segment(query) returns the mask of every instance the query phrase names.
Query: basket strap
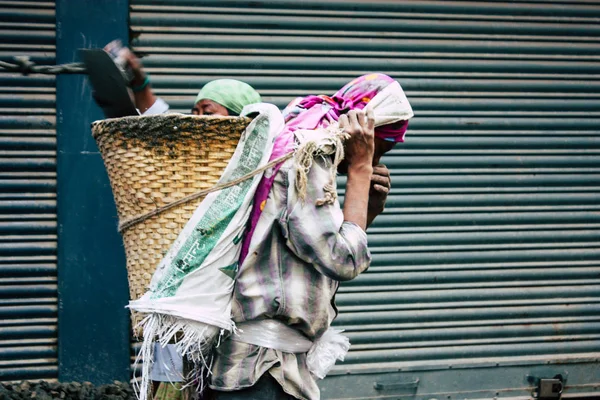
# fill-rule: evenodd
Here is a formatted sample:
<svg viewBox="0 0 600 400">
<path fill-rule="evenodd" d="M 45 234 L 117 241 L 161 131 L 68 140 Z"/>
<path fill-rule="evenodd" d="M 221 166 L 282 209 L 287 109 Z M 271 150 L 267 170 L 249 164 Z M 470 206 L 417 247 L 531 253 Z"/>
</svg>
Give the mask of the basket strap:
<svg viewBox="0 0 600 400">
<path fill-rule="evenodd" d="M 235 180 L 220 184 L 184 197 L 180 199 L 157 208 L 147 213 L 143 214 L 121 221 L 118 226 L 118 230 L 121 234 L 127 229 L 135 225 L 176 206 L 177 206 L 204 196 L 210 193 L 234 186 L 246 180 L 250 179 L 272 167 L 289 159 L 293 156 L 294 152 L 290 152 L 247 174 Z"/>
</svg>

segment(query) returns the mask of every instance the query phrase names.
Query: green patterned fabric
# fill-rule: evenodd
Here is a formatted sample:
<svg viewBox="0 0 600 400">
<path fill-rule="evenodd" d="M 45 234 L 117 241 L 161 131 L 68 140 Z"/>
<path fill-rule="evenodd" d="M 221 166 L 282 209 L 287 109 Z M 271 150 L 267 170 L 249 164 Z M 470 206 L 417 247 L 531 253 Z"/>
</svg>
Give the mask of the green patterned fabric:
<svg viewBox="0 0 600 400">
<path fill-rule="evenodd" d="M 254 193 L 255 180 L 247 179 L 234 186 L 223 189 L 215 194 L 216 198 L 207 211 L 197 220 L 193 218 L 189 221 L 194 221 L 195 225 L 194 229 L 189 229 L 189 233 L 185 239 L 179 242 L 184 243 L 175 253 L 172 261 L 164 266 L 151 285 L 151 299 L 156 299 L 175 296 L 184 281 L 189 278 L 192 273 L 205 266 L 206 259 L 220 241 L 224 240 L 224 233 L 230 228 L 230 224 L 240 224 L 235 219 L 239 209 L 247 199 L 248 193 Z M 230 168 L 227 180 L 233 181 L 242 177 L 259 168 L 265 157 L 264 150 L 272 140 L 272 133 L 269 122 L 266 118 L 257 118 L 251 126 L 253 127 L 238 147 L 241 151 L 234 168 Z M 237 269 L 237 260 L 218 269 L 233 281 Z M 231 239 L 232 245 L 239 245 L 243 229 L 239 235 L 234 235 Z M 197 287 L 202 287 L 199 281 Z"/>
<path fill-rule="evenodd" d="M 211 100 L 223 106 L 238 115 L 242 112 L 243 108 L 247 105 L 261 102 L 261 96 L 249 85 L 241 81 L 232 79 L 219 79 L 207 83 L 198 94 L 194 104 L 204 99 Z"/>
</svg>

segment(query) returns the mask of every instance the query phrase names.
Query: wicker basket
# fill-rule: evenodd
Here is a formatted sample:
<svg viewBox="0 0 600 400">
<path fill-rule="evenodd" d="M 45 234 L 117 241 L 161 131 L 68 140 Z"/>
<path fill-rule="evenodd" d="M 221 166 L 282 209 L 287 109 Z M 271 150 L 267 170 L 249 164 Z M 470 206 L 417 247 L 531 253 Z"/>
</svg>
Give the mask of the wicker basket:
<svg viewBox="0 0 600 400">
<path fill-rule="evenodd" d="M 241 117 L 203 117 L 178 114 L 159 115 L 110 119 L 94 122 L 92 126 L 92 132 L 99 148 L 107 170 L 121 223 L 142 216 L 167 204 L 215 185 L 235 150 L 241 134 L 252 119 Z M 146 292 L 155 269 L 203 198 L 198 198 L 164 211 L 126 228 L 121 231 L 126 252 L 130 296 L 132 300 L 138 299 Z M 139 316 L 132 315 L 133 327 L 140 321 Z"/>
</svg>

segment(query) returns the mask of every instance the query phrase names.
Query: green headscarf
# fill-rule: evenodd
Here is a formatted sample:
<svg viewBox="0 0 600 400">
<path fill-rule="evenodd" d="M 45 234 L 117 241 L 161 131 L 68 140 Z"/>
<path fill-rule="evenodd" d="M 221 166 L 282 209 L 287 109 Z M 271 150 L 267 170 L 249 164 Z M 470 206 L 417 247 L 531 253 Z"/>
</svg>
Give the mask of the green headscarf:
<svg viewBox="0 0 600 400">
<path fill-rule="evenodd" d="M 205 85 L 198 94 L 194 104 L 204 99 L 211 100 L 223 106 L 238 115 L 242 112 L 243 108 L 247 105 L 261 102 L 261 96 L 249 85 L 241 81 L 232 79 L 218 79 L 210 82 Z"/>
</svg>

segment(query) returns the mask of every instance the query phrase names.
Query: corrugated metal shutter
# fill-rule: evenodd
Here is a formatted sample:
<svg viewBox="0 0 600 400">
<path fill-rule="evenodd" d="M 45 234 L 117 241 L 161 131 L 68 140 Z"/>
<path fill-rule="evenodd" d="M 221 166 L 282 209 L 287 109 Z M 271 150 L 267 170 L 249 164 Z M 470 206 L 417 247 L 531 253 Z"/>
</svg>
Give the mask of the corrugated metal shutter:
<svg viewBox="0 0 600 400">
<path fill-rule="evenodd" d="M 547 1 L 514 2 L 396 1 L 191 1 L 132 0 L 131 20 L 135 49 L 149 54 L 144 60 L 157 93 L 164 97 L 176 111 L 187 112 L 200 86 L 217 77 L 234 77 L 249 82 L 264 95 L 264 100 L 282 107 L 295 96 L 322 93 L 331 94 L 355 76 L 374 71 L 385 72 L 401 81 L 416 113 L 405 142 L 384 159 L 393 175 L 393 188 L 386 211 L 368 232 L 374 260 L 369 272 L 341 287 L 337 300 L 341 313 L 335 324 L 346 329 L 354 346 L 344 363 L 336 366 L 331 380 L 348 373 L 387 371 L 449 370 L 457 368 L 587 362 L 597 371 L 600 352 L 600 166 L 600 62 L 600 2 L 569 2 Z M 339 386 L 326 396 L 366 397 L 386 394 L 371 387 L 362 392 L 353 388 L 351 377 L 346 388 Z M 584 369 L 585 379 L 598 379 Z"/>
<path fill-rule="evenodd" d="M 30 379 L 53 379 L 57 377 L 56 324 L 57 301 L 56 262 L 56 184 L 55 159 L 55 76 L 27 76 L 0 71 L 0 381 Z M 14 55 L 27 55 L 37 64 L 55 64 L 55 20 L 54 1 L 0 1 L 0 59 L 9 62 Z"/>
</svg>

